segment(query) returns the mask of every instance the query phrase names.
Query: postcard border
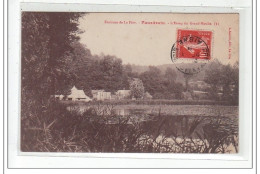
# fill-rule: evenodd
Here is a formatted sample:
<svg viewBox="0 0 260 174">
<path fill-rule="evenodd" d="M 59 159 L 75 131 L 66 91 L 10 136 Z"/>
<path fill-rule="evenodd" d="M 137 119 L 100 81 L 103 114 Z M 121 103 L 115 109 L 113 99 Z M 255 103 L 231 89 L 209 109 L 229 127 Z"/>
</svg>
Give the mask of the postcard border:
<svg viewBox="0 0 260 174">
<path fill-rule="evenodd" d="M 8 72 L 9 62 L 7 58 L 7 93 L 8 95 L 9 93 L 9 85 L 8 87 L 9 80 L 9 76 Z M 9 105 L 8 96 L 7 94 L 7 133 L 8 135 L 8 125 L 9 121 L 8 116 L 8 109 Z M 7 168 L 10 169 L 35 169 L 33 168 L 9 168 L 8 165 L 8 145 L 7 146 Z M 8 29 L 9 24 L 9 20 L 8 11 L 7 13 L 7 35 L 9 35 L 9 27 Z M 252 75 L 252 100 L 254 100 L 253 95 L 254 91 L 253 90 L 253 80 L 254 76 Z M 204 168 L 172 168 L 175 169 L 206 169 Z M 252 169 L 253 167 L 253 162 L 254 164 L 253 158 L 253 154 L 252 157 L 252 167 L 250 168 L 238 168 L 241 169 Z M 253 62 L 252 63 L 252 73 L 253 75 L 253 71 L 254 67 Z M 253 145 L 254 145 L 252 142 L 252 155 L 254 150 Z M 254 132 L 253 130 L 254 126 L 253 125 L 253 120 L 252 123 L 252 133 Z M 9 8 L 9 0 L 7 3 L 7 8 Z M 9 53 L 7 49 L 7 57 L 9 57 Z M 7 142 L 9 142 L 9 136 L 7 136 Z M 4 124 L 5 119 L 4 118 L 6 117 L 3 117 L 3 124 Z M 49 169 L 47 168 L 36 168 L 39 169 Z M 222 169 L 220 168 L 209 168 L 212 169 Z M 3 66 L 3 73 L 4 71 L 5 73 L 5 68 Z M 5 130 L 5 126 L 3 125 L 3 129 L 4 131 Z M 252 104 L 252 112 L 254 108 L 254 107 Z M 7 40 L 7 45 L 9 44 L 8 41 L 9 37 Z M 253 16 L 252 18 L 252 26 L 253 24 Z M 92 169 L 90 168 L 82 168 L 85 169 Z M 253 53 L 253 46 L 252 48 L 252 55 Z M 4 66 L 4 62 L 5 62 L 3 58 L 3 64 Z M 5 143 L 3 140 L 3 145 L 5 145 Z M 252 32 L 252 39 L 253 37 L 253 31 Z M 253 9 L 252 11 L 252 17 L 253 15 Z M 5 52 L 3 52 L 3 55 L 5 55 Z M 5 87 L 5 84 L 3 84 L 3 87 Z M 3 109 L 3 113 L 5 114 L 5 112 Z M 257 87 L 256 89 L 256 94 L 257 92 Z M 256 109 L 256 114 L 257 112 L 257 107 Z M 68 168 L 63 168 L 65 169 L 70 169 Z M 223 168 L 225 169 L 229 169 L 229 168 Z M 5 135 L 5 133 L 3 130 L 4 135 Z M 3 155 L 4 159 L 6 158 Z M 71 168 L 74 169 L 78 169 L 76 168 Z M 5 13 L 4 9 L 3 12 L 4 13 Z M 4 100 L 5 102 L 5 98 L 3 98 Z M 256 139 L 257 141 L 257 137 L 256 135 Z M 256 140 L 256 144 L 257 146 L 257 142 Z M 231 168 L 230 169 L 234 169 L 235 168 Z M 58 168 L 61 169 L 63 169 L 62 168 Z M 4 0 L 3 3 L 4 5 Z M 253 43 L 253 38 L 252 41 Z M 4 73 L 2 74 L 5 75 Z M 111 169 L 113 168 L 108 168 Z M 119 168 L 114 168 L 117 169 Z M 252 29 L 253 30 L 253 26 Z M 253 60 L 253 57 L 252 58 Z M 252 113 L 253 115 L 253 112 Z M 257 120 L 257 117 L 256 118 Z M 257 130 L 257 127 L 256 128 Z"/>
</svg>

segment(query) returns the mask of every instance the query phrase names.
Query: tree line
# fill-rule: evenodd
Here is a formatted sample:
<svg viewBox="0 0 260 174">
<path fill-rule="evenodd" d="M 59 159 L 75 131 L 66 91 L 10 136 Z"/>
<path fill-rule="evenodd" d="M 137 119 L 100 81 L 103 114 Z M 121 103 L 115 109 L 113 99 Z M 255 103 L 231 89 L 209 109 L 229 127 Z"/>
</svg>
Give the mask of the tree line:
<svg viewBox="0 0 260 174">
<path fill-rule="evenodd" d="M 109 91 L 113 93 L 120 89 L 130 89 L 131 82 L 133 84 L 135 79 L 139 79 L 143 85 L 145 92 L 149 93 L 155 98 L 164 98 L 171 99 L 176 98 L 181 99 L 181 94 L 184 89 L 182 84 L 176 81 L 177 76 L 176 71 L 172 68 L 168 68 L 163 74 L 160 69 L 155 66 L 149 66 L 148 70 L 142 73 L 138 73 L 132 70 L 131 64 L 123 65 L 121 59 L 115 56 L 107 55 L 92 55 L 89 49 L 85 46 L 78 42 L 74 42 L 72 45 L 74 49 L 73 54 L 73 60 L 70 65 L 70 69 L 76 77 L 72 81 L 71 85 L 74 84 L 80 88 L 83 88 L 86 93 L 89 94 L 91 89 L 104 89 L 105 91 Z"/>
<path fill-rule="evenodd" d="M 182 99 L 184 91 L 193 91 L 188 87 L 189 81 L 194 78 L 191 76 L 184 76 L 185 82 L 176 81 L 178 74 L 174 68 L 167 68 L 164 72 L 155 66 L 149 66 L 148 70 L 140 73 L 135 72 L 130 64 L 124 65 L 121 59 L 110 55 L 92 55 L 90 50 L 84 45 L 79 42 L 78 34 L 82 32 L 78 27 L 78 20 L 85 13 L 44 13 L 24 12 L 22 15 L 22 98 L 39 98 L 42 100 L 48 99 L 50 95 L 57 94 L 64 94 L 68 93 L 72 86 L 76 84 L 76 87 L 84 90 L 87 95 L 91 96 L 91 90 L 96 89 L 102 89 L 113 93 L 120 89 L 133 89 L 134 84 L 130 84 L 136 79 L 138 79 L 138 83 L 142 83 L 144 90 L 138 90 L 148 92 L 156 99 Z M 217 61 L 213 61 L 205 71 L 204 81 L 212 87 L 208 89 L 211 99 L 217 99 L 218 88 L 223 86 L 223 100 L 236 100 L 238 97 L 238 64 L 233 66 L 229 65 L 224 65 Z"/>
<path fill-rule="evenodd" d="M 103 89 L 112 93 L 120 89 L 130 89 L 131 83 L 136 83 L 135 79 L 139 79 L 139 83 L 144 87 L 144 91 L 152 95 L 153 98 L 158 99 L 183 99 L 183 92 L 187 91 L 193 94 L 192 88 L 188 86 L 190 81 L 196 81 L 200 75 L 204 77 L 201 79 L 211 86 L 205 90 L 208 94 L 208 99 L 217 100 L 222 100 L 236 102 L 238 101 L 239 74 L 238 63 L 237 61 L 234 65 L 227 64 L 226 66 L 217 60 L 211 61 L 199 75 L 188 75 L 177 72 L 174 67 L 167 67 L 165 71 L 160 70 L 157 66 L 149 66 L 148 69 L 143 72 L 135 72 L 131 64 L 123 65 L 121 59 L 114 56 L 106 55 L 92 55 L 89 49 L 85 46 L 78 42 L 72 44 L 74 50 L 73 57 L 73 62 L 70 66 L 71 70 L 76 76 L 71 85 L 75 84 L 79 87 L 84 89 L 84 91 L 90 95 L 90 89 Z M 178 76 L 182 76 L 182 82 L 176 80 Z M 138 89 L 140 93 L 138 96 L 141 97 L 142 95 L 140 92 L 143 89 Z M 221 93 L 221 98 L 219 97 L 219 93 Z"/>
</svg>

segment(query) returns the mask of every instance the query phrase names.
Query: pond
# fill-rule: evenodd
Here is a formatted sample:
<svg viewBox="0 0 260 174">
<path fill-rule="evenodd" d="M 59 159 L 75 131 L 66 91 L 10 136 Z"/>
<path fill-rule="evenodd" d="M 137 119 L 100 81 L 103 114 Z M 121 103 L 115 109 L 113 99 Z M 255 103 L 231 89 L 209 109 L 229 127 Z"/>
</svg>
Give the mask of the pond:
<svg viewBox="0 0 260 174">
<path fill-rule="evenodd" d="M 95 139 L 97 138 L 95 134 L 98 134 L 101 142 L 106 141 L 111 143 L 111 147 L 115 146 L 114 149 L 119 151 L 140 152 L 171 152 L 176 153 L 180 152 L 185 153 L 238 153 L 238 107 L 234 106 L 222 106 L 210 105 L 208 106 L 198 105 L 117 105 L 113 106 L 109 105 L 76 105 L 67 107 L 70 110 L 77 110 L 83 117 L 87 117 L 90 122 L 85 127 L 93 126 L 98 130 L 91 130 Z M 118 142 L 118 145 L 113 145 L 114 141 Z M 111 150 L 104 150 L 108 152 Z M 129 146 L 129 148 L 124 148 Z"/>
<path fill-rule="evenodd" d="M 231 116 L 238 117 L 238 107 L 236 106 L 211 105 L 140 105 L 133 104 L 129 105 L 78 105 L 70 106 L 69 109 L 76 109 L 80 111 L 78 112 L 83 112 L 91 108 L 94 108 L 99 114 L 103 114 L 110 115 L 111 113 L 124 116 L 131 115 L 169 115 L 176 116 L 180 115 L 199 116 Z"/>
<path fill-rule="evenodd" d="M 238 117 L 230 117 L 194 116 L 162 116 L 143 122 L 143 126 L 146 131 L 151 137 L 156 138 L 156 141 L 159 142 L 166 141 L 166 144 L 173 145 L 171 146 L 179 149 L 178 151 L 182 151 L 188 150 L 188 152 L 192 152 L 193 149 L 195 153 L 196 151 L 204 152 L 209 152 L 214 153 L 218 152 L 225 153 L 238 153 Z M 188 149 L 185 148 L 188 147 Z"/>
<path fill-rule="evenodd" d="M 101 146 L 105 145 L 102 143 L 109 144 L 110 148 L 103 151 L 107 152 L 111 152 L 111 148 L 118 152 L 158 152 L 163 153 L 167 152 L 174 153 L 238 153 L 238 119 L 235 117 L 224 117 L 202 116 L 154 116 L 150 115 L 142 116 L 132 115 L 127 117 L 125 116 L 117 116 L 101 116 L 91 117 L 89 125 L 85 125 L 86 128 L 91 127 L 95 129 L 86 131 L 90 134 L 88 141 L 94 139 L 100 141 Z"/>
</svg>

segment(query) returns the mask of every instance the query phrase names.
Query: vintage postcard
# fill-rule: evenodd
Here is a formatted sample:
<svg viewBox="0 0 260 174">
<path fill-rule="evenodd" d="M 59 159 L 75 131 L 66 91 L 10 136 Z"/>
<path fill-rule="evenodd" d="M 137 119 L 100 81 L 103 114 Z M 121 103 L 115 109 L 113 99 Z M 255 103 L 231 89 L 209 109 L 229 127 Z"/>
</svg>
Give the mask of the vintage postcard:
<svg viewBox="0 0 260 174">
<path fill-rule="evenodd" d="M 22 12 L 21 17 L 22 28 L 21 61 L 21 118 L 20 152 L 77 152 L 90 153 L 97 152 L 144 153 L 239 153 L 239 147 L 239 46 L 239 14 L 233 13 L 138 13 L 93 13 L 65 12 Z"/>
</svg>

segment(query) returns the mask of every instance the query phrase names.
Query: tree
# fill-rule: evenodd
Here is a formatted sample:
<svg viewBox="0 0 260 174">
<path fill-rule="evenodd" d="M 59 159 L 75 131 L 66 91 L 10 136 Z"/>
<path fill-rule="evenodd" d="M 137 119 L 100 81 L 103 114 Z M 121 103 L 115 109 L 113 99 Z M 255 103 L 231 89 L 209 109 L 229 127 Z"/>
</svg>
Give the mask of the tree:
<svg viewBox="0 0 260 174">
<path fill-rule="evenodd" d="M 175 96 L 173 96 L 177 99 L 182 99 L 182 94 L 184 90 L 183 85 L 180 83 L 175 83 L 174 90 L 174 92 Z"/>
<path fill-rule="evenodd" d="M 176 71 L 171 68 L 167 68 L 165 72 L 164 76 L 167 82 L 170 82 L 168 83 L 172 84 L 176 81 L 177 75 L 177 73 L 175 72 Z"/>
<path fill-rule="evenodd" d="M 21 57 L 21 84 L 22 82 L 21 97 L 21 150 L 24 150 L 26 146 L 39 141 L 43 135 L 39 132 L 32 133 L 28 128 L 34 127 L 39 128 L 44 127 L 50 120 L 54 120 L 53 116 L 58 116 L 63 114 L 66 109 L 60 106 L 55 103 L 51 102 L 50 95 L 54 95 L 58 91 L 63 90 L 63 87 L 72 79 L 69 64 L 71 61 L 71 54 L 73 50 L 71 43 L 79 39 L 77 35 L 79 33 L 78 24 L 78 20 L 82 13 L 73 13 L 33 12 L 22 12 L 22 34 L 21 32 L 22 38 L 21 44 L 22 48 Z M 65 110 L 62 112 L 62 108 Z"/>
<path fill-rule="evenodd" d="M 144 88 L 143 84 L 141 80 L 137 78 L 134 78 L 134 79 L 130 81 L 130 85 L 131 97 L 138 98 L 136 99 L 140 98 L 143 98 L 144 96 Z"/>
<path fill-rule="evenodd" d="M 157 69 L 159 68 L 153 66 L 149 66 L 149 70 L 144 72 L 145 73 L 140 74 L 140 79 L 143 81 L 145 89 L 153 96 L 157 93 L 163 93 L 164 89 L 163 81 L 163 77 L 161 73 L 160 69 Z"/>
<path fill-rule="evenodd" d="M 221 83 L 223 87 L 223 100 L 230 101 L 233 103 L 238 103 L 238 99 L 239 81 L 239 75 L 238 62 L 236 62 L 233 66 L 229 64 L 227 65 L 223 65 L 222 68 L 222 74 Z"/>
<path fill-rule="evenodd" d="M 233 83 L 232 98 L 232 102 L 238 104 L 239 98 L 239 63 L 237 62 L 233 65 L 232 69 L 233 67 L 232 75 Z"/>
<path fill-rule="evenodd" d="M 22 55 L 21 59 L 22 67 L 22 92 L 23 98 L 28 95 L 32 94 L 32 96 L 39 95 L 40 91 L 43 93 L 46 93 L 45 82 L 43 82 L 43 78 L 45 74 L 44 69 L 46 65 L 47 60 L 49 57 L 49 51 L 47 46 L 48 44 L 49 36 L 45 34 L 48 29 L 48 20 L 47 16 L 42 13 L 24 13 L 23 11 L 22 16 Z"/>
<path fill-rule="evenodd" d="M 105 84 L 104 87 L 104 89 L 108 90 L 113 92 L 121 88 L 122 88 L 122 80 L 123 71 L 122 60 L 117 58 L 113 56 L 105 56 L 100 62 L 101 72 L 103 72 L 103 76 Z"/>
<path fill-rule="evenodd" d="M 72 42 L 79 39 L 77 35 L 79 33 L 78 24 L 78 19 L 84 14 L 80 13 L 60 13 L 46 12 L 42 13 L 38 12 L 23 12 L 22 15 L 22 95 L 26 94 L 40 95 L 33 98 L 49 98 L 49 96 L 57 91 L 64 86 L 70 78 L 71 80 L 68 64 L 70 60 L 70 53 L 74 50 L 71 46 Z"/>
<path fill-rule="evenodd" d="M 73 52 L 71 54 L 72 59 L 70 63 L 70 73 L 71 71 L 73 75 L 73 79 L 74 80 L 70 81 L 70 87 L 74 86 L 74 85 L 78 88 L 83 89 L 85 93 L 89 96 L 91 96 L 91 83 L 89 83 L 90 79 L 90 73 L 92 72 L 91 67 L 95 64 L 94 61 L 93 57 L 89 49 L 84 45 L 77 41 L 75 41 L 71 43 L 71 44 L 73 48 Z"/>
<path fill-rule="evenodd" d="M 122 82 L 121 80 L 122 84 L 121 82 L 122 89 L 129 89 L 129 80 L 133 78 L 135 78 L 135 76 L 133 72 L 132 73 L 132 68 L 130 64 L 126 64 L 128 65 L 123 65 L 122 76 Z"/>
<path fill-rule="evenodd" d="M 123 69 L 126 75 L 130 77 L 132 74 L 132 68 L 130 64 L 128 64 L 124 66 Z"/>
<path fill-rule="evenodd" d="M 189 91 L 190 89 L 189 90 L 190 86 L 189 88 L 189 83 L 193 75 L 191 74 L 183 74 L 185 81 L 185 91 Z"/>
<path fill-rule="evenodd" d="M 233 75 L 232 77 L 233 70 L 230 64 L 226 65 L 223 65 L 221 71 L 221 82 L 220 80 L 222 87 L 223 85 L 223 100 L 230 100 L 231 98 L 231 89 L 230 85 L 234 84 L 233 83 Z"/>
<path fill-rule="evenodd" d="M 210 64 L 208 66 L 207 70 L 205 72 L 205 76 L 204 81 L 210 85 L 211 86 L 208 92 L 209 92 L 209 97 L 210 95 L 211 99 L 217 100 L 218 98 L 218 92 L 219 92 L 218 88 L 221 87 L 221 71 L 222 65 L 217 59 Z"/>
<path fill-rule="evenodd" d="M 216 61 L 212 62 L 205 74 L 205 77 L 204 81 L 212 86 L 209 90 L 210 96 L 211 94 L 212 99 L 217 99 L 219 98 L 218 93 L 222 93 L 222 100 L 230 101 L 234 103 L 238 103 L 238 83 L 239 75 L 238 62 L 236 63 L 232 66 L 230 64 L 224 65 L 219 62 L 219 61 Z"/>
</svg>

